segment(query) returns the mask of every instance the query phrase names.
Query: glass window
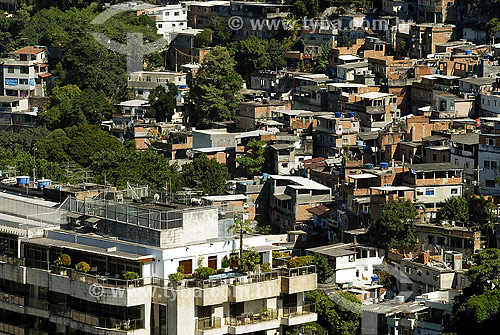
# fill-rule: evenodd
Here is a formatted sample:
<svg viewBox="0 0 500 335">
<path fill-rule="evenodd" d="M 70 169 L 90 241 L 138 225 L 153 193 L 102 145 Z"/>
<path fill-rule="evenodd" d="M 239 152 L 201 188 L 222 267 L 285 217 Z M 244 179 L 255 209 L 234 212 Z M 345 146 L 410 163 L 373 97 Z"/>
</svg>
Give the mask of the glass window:
<svg viewBox="0 0 500 335">
<path fill-rule="evenodd" d="M 454 188 L 455 189 L 451 189 L 451 194 L 454 195 L 458 194 L 458 189 Z"/>
</svg>

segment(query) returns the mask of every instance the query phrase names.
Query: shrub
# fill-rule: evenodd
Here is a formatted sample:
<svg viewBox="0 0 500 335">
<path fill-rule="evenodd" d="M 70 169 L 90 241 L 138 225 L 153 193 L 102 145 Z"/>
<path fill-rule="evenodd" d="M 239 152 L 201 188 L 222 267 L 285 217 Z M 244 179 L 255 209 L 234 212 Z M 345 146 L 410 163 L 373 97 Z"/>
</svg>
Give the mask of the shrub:
<svg viewBox="0 0 500 335">
<path fill-rule="evenodd" d="M 176 272 L 178 273 L 173 273 L 169 275 L 168 276 L 169 281 L 172 282 L 179 282 L 185 278 L 185 275 L 182 273 Z"/>
<path fill-rule="evenodd" d="M 258 252 L 251 250 L 247 250 L 243 252 L 243 256 L 241 260 L 241 261 L 238 262 L 238 271 L 241 273 L 251 272 L 255 271 L 257 264 L 259 264 L 261 258 Z"/>
<path fill-rule="evenodd" d="M 185 271 L 185 267 L 181 265 L 180 264 L 177 268 L 177 272 L 180 273 L 184 273 Z"/>
<path fill-rule="evenodd" d="M 224 256 L 221 261 L 221 265 L 223 268 L 227 268 L 230 267 L 231 263 L 228 257 L 226 256 Z"/>
<path fill-rule="evenodd" d="M 199 268 L 195 269 L 195 276 L 196 278 L 204 280 L 204 279 L 208 279 L 210 275 L 214 275 L 216 273 L 215 270 L 209 267 L 197 267 Z"/>
<path fill-rule="evenodd" d="M 81 272 L 86 273 L 90 271 L 90 267 L 88 263 L 84 262 L 79 262 L 81 263 L 76 264 L 75 269 L 79 272 Z"/>
<path fill-rule="evenodd" d="M 271 270 L 271 268 L 270 263 L 266 263 L 268 262 L 264 263 L 263 263 L 260 268 L 262 272 L 270 272 Z"/>
<path fill-rule="evenodd" d="M 69 255 L 65 254 L 61 254 L 58 258 L 54 263 L 56 266 L 60 266 L 69 267 L 71 264 L 71 259 Z"/>
<path fill-rule="evenodd" d="M 278 258 L 288 257 L 289 255 L 289 254 L 284 252 L 278 251 L 272 251 L 272 257 L 273 259 Z"/>
<path fill-rule="evenodd" d="M 289 260 L 288 263 L 288 267 L 290 268 L 294 268 L 306 266 L 311 265 L 314 259 L 314 257 L 310 255 L 307 256 L 295 257 Z"/>
<path fill-rule="evenodd" d="M 139 274 L 135 272 L 130 271 L 132 272 L 127 272 L 123 274 L 123 278 L 126 280 L 134 280 L 138 278 L 139 276 Z"/>
</svg>

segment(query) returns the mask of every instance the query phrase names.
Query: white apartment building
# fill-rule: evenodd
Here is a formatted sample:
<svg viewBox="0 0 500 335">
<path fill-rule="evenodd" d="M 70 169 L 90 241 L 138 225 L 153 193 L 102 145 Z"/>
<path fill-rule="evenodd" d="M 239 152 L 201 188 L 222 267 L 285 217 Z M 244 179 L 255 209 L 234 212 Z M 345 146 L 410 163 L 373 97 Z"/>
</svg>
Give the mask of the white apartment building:
<svg viewBox="0 0 500 335">
<path fill-rule="evenodd" d="M 175 84 L 179 90 L 178 103 L 184 103 L 184 94 L 181 93 L 187 89 L 186 74 L 181 72 L 157 71 L 138 71 L 130 74 L 128 78 L 128 87 L 133 89 L 136 95 L 140 99 L 147 100 L 151 91 L 157 87 L 162 86 L 166 88 L 168 83 Z"/>
<path fill-rule="evenodd" d="M 148 16 L 152 17 L 156 21 L 156 25 L 158 30 L 158 34 L 162 35 L 169 43 L 174 39 L 176 34 L 185 29 L 188 29 L 187 9 L 181 4 L 176 4 L 174 5 L 169 5 L 161 7 L 153 8 L 147 11 Z"/>
<path fill-rule="evenodd" d="M 357 244 L 350 244 L 339 243 L 308 249 L 309 252 L 321 254 L 328 257 L 334 271 L 332 282 L 338 284 L 342 284 L 367 283 L 371 283 L 371 278 L 374 274 L 374 267 L 382 264 L 384 257 L 382 250 L 372 247 L 365 246 Z"/>
<path fill-rule="evenodd" d="M 496 94 L 486 93 L 482 93 L 480 99 L 480 107 L 482 111 L 484 116 L 488 116 L 495 117 L 499 115 L 500 115 L 500 95 Z"/>
<path fill-rule="evenodd" d="M 273 268 L 269 272 L 260 271 L 260 266 L 252 273 L 241 274 L 222 270 L 223 259 L 238 252 L 239 240 L 227 234 L 227 228 L 234 219 L 220 213 L 216 207 L 188 207 L 156 203 L 143 206 L 126 201 L 118 203 L 112 201 L 68 198 L 61 204 L 0 193 L 0 240 L 4 246 L 0 259 L 0 331 L 16 334 L 98 334 L 105 335 L 180 334 L 283 334 L 301 324 L 317 320 L 314 306 L 305 302 L 304 292 L 316 289 L 316 275 L 314 266 L 299 268 Z M 272 263 L 271 251 L 284 248 L 273 244 L 284 239 L 280 236 L 245 236 L 244 245 L 259 253 L 262 263 Z M 220 270 L 206 280 L 188 278 L 173 282 L 167 276 L 180 270 L 190 276 L 198 265 Z M 70 256 L 70 265 L 56 265 L 56 260 L 63 254 Z M 74 266 L 80 262 L 87 262 L 89 272 L 78 272 Z M 127 279 L 125 273 L 136 272 L 138 279 Z"/>
<path fill-rule="evenodd" d="M 45 96 L 45 86 L 49 83 L 52 75 L 48 72 L 48 59 L 47 50 L 42 47 L 36 47 L 28 46 L 15 51 L 6 58 L 0 59 L 0 72 L 1 78 L 0 91 L 1 95 L 20 97 Z"/>
<path fill-rule="evenodd" d="M 479 139 L 478 164 L 479 173 L 478 171 L 479 178 L 480 190 L 481 194 L 493 196 L 500 195 L 500 186 L 496 182 L 496 177 L 500 177 L 500 134 L 480 134 Z M 495 122 L 496 127 L 499 122 Z"/>
</svg>

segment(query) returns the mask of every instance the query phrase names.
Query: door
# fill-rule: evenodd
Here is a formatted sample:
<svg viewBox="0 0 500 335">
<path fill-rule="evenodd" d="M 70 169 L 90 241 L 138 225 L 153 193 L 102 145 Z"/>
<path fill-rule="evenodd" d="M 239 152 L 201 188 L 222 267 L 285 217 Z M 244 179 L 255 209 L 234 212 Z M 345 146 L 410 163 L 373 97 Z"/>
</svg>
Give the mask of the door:
<svg viewBox="0 0 500 335">
<path fill-rule="evenodd" d="M 213 269 L 216 270 L 217 268 L 217 256 L 209 256 L 208 259 L 208 267 Z"/>
<path fill-rule="evenodd" d="M 184 261 L 179 261 L 179 267 L 183 267 L 184 269 L 184 274 L 191 274 L 192 272 L 192 260 L 182 260 Z"/>
</svg>

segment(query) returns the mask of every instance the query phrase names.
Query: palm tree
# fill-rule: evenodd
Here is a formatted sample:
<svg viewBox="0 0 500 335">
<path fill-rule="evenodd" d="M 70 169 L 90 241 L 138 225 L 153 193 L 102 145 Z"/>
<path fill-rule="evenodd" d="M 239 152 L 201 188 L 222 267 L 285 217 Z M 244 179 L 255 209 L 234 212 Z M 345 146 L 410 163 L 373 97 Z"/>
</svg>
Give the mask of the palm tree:
<svg viewBox="0 0 500 335">
<path fill-rule="evenodd" d="M 238 263 L 239 265 L 241 261 L 243 256 L 243 233 L 246 232 L 250 234 L 253 232 L 253 227 L 250 220 L 248 220 L 236 219 L 234 223 L 230 226 L 228 228 L 228 232 L 232 232 L 235 237 L 239 232 L 240 240 L 240 249 Z"/>
</svg>

